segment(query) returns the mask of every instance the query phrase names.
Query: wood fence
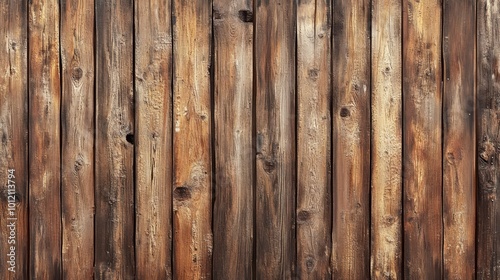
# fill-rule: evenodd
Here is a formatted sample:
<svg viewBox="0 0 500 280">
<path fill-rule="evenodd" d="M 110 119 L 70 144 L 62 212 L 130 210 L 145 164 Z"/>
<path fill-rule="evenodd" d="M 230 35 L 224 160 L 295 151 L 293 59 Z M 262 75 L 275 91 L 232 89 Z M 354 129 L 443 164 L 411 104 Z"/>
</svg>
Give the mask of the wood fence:
<svg viewBox="0 0 500 280">
<path fill-rule="evenodd" d="M 0 279 L 500 279 L 500 128 L 500 1 L 494 0 L 7 0 L 0 0 Z"/>
</svg>

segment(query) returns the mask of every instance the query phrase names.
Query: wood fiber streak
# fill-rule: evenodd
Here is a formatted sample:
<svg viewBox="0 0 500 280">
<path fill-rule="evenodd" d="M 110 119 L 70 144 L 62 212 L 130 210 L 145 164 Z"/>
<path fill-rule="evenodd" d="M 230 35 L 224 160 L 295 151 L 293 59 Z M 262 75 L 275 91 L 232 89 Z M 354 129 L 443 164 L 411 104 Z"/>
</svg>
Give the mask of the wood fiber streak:
<svg viewBox="0 0 500 280">
<path fill-rule="evenodd" d="M 212 176 L 211 125 L 212 121 L 211 106 L 211 41 L 212 5 L 211 1 L 203 0 L 186 1 L 182 0 L 173 0 L 174 71 L 173 80 L 174 88 L 173 95 L 174 131 L 173 135 L 174 143 L 173 158 L 174 174 L 173 204 L 174 248 L 173 255 L 174 271 L 173 275 L 175 279 L 211 279 L 212 263 Z"/>
<path fill-rule="evenodd" d="M 253 259 L 253 229 L 254 214 L 253 210 L 254 202 L 253 197 L 254 187 L 253 180 L 254 174 L 252 136 L 253 123 L 252 119 L 253 97 L 253 2 L 249 0 L 215 0 L 213 16 L 214 32 L 214 92 L 215 106 L 214 110 L 215 130 L 215 167 L 216 171 L 213 226 L 214 232 L 213 275 L 215 279 L 253 279 L 252 267 Z"/>
<path fill-rule="evenodd" d="M 290 279 L 296 276 L 295 207 L 296 193 L 295 104 L 295 76 L 295 35 L 296 9 L 294 1 L 279 1 L 257 0 L 255 15 L 255 38 L 256 134 L 256 242 L 256 279 Z"/>
<path fill-rule="evenodd" d="M 402 6 L 400 0 L 372 0 L 372 97 L 372 117 L 371 184 L 372 188 L 371 227 L 371 279 L 402 279 L 402 154 L 402 59 L 401 55 L 402 47 L 401 41 L 402 31 Z"/>
<path fill-rule="evenodd" d="M 62 262 L 64 279 L 92 279 L 93 275 L 94 253 L 94 113 L 94 50 L 93 46 L 94 12 L 94 1 L 69 0 L 61 2 L 61 45 L 62 89 L 61 124 L 62 140 L 61 145 L 62 221 Z"/>
<path fill-rule="evenodd" d="M 136 186 L 136 262 L 138 279 L 172 279 L 172 264 L 171 260 L 172 246 L 172 95 L 172 39 L 171 16 L 172 10 L 170 1 L 149 0 L 147 1 L 135 1 L 135 106 L 136 148 L 135 161 L 136 165 L 135 174 Z"/>
<path fill-rule="evenodd" d="M 441 24 L 441 0 L 404 0 L 403 5 L 403 113 L 404 129 L 403 134 L 404 176 L 404 199 L 403 203 L 404 213 L 404 276 L 410 279 L 441 279 L 443 270 L 442 248 L 443 242 L 442 189 L 442 115 Z"/>
<path fill-rule="evenodd" d="M 333 36 L 332 65 L 333 69 L 332 136 L 333 161 L 332 172 L 333 197 L 332 254 L 333 278 L 338 279 L 368 279 L 370 275 L 369 263 L 370 259 L 370 112 L 370 0 L 350 1 L 333 0 Z"/>
<path fill-rule="evenodd" d="M 57 0 L 31 0 L 29 4 L 29 58 L 28 62 L 29 80 L 29 210 L 30 279 L 61 279 L 61 220 L 60 149 L 60 99 L 59 30 L 59 5 Z"/>
<path fill-rule="evenodd" d="M 297 9 L 297 108 L 297 184 L 297 261 L 298 279 L 320 279 L 331 278 L 330 260 L 331 250 L 331 225 L 332 221 L 331 206 L 331 53 L 331 0 L 321 1 L 299 1 Z"/>
<path fill-rule="evenodd" d="M 475 57 L 476 43 L 475 39 L 476 23 L 476 0 L 444 0 L 443 5 L 443 72 L 444 78 L 443 99 L 443 227 L 444 248 L 443 246 L 444 279 L 474 279 L 475 269 L 475 248 L 476 186 L 475 147 L 475 86 L 476 68 Z"/>
<path fill-rule="evenodd" d="M 96 101 L 96 105 L 95 182 L 96 218 L 95 225 L 95 279 L 131 279 L 135 278 L 134 229 L 134 148 L 133 142 L 134 128 L 133 58 L 133 16 L 134 8 L 132 0 L 97 0 L 95 12 L 96 18 L 96 55 Z"/>
<path fill-rule="evenodd" d="M 27 1 L 1 1 L 0 6 L 0 18 L 4 20 L 0 27 L 0 173 L 0 234 L 2 238 L 0 248 L 0 279 L 24 279 L 28 278 L 28 152 L 28 107 L 27 52 L 27 16 L 28 12 Z M 8 225 L 13 221 L 7 218 L 16 218 L 16 262 L 15 273 L 8 270 L 10 266 L 7 262 L 11 258 L 6 255 L 11 253 L 10 247 L 15 244 L 9 244 L 10 232 Z M 14 169 L 14 184 L 9 184 L 9 169 Z M 9 207 L 9 203 L 14 202 L 16 206 L 11 217 L 10 213 L 13 207 Z M 14 185 L 14 189 L 8 185 Z"/>
<path fill-rule="evenodd" d="M 477 151 L 478 155 L 477 162 L 478 167 L 477 220 L 477 279 L 500 279 L 500 205 L 498 196 L 500 196 L 500 2 L 493 0 L 479 0 L 477 8 L 477 63 L 478 67 L 477 84 Z"/>
</svg>

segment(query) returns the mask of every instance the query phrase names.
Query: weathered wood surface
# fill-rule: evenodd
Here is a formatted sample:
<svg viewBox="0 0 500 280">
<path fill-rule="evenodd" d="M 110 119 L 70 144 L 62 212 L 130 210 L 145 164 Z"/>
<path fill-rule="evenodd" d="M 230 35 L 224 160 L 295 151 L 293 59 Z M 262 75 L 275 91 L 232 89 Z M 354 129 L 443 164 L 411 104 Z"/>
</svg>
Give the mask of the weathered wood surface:
<svg viewBox="0 0 500 280">
<path fill-rule="evenodd" d="M 478 170 L 477 203 L 477 279 L 500 279 L 500 203 L 498 199 L 500 192 L 500 74 L 500 2 L 492 0 L 479 0 L 477 4 L 477 109 L 477 166 Z"/>
<path fill-rule="evenodd" d="M 61 245 L 62 241 L 61 226 L 61 217 L 60 152 L 61 148 L 60 137 L 60 105 L 61 97 L 60 81 L 59 18 L 59 1 L 53 0 L 34 0 L 29 2 L 29 42 L 28 46 L 29 56 L 28 62 L 29 90 L 29 209 L 29 234 L 30 278 L 45 279 L 60 279 L 62 263 L 61 258 Z"/>
<path fill-rule="evenodd" d="M 136 249 L 136 275 L 138 279 L 170 279 L 172 275 L 172 228 L 171 224 L 172 206 L 172 55 L 172 38 L 171 17 L 172 9 L 170 1 L 148 0 L 150 1 L 135 1 L 135 132 L 135 167 Z"/>
<path fill-rule="evenodd" d="M 296 275 L 295 215 L 296 185 L 295 101 L 296 97 L 295 80 L 296 75 L 295 70 L 296 7 L 293 1 L 274 1 L 256 0 L 255 11 L 255 80 L 256 156 L 256 238 L 255 244 L 256 279 L 290 279 Z"/>
<path fill-rule="evenodd" d="M 441 26 L 441 1 L 435 0 L 404 0 L 403 5 L 403 119 L 404 198 L 403 202 L 404 214 L 404 257 L 403 261 L 405 277 L 412 279 L 441 279 L 443 271 L 442 247 L 443 243 L 442 186 L 442 111 Z"/>
<path fill-rule="evenodd" d="M 297 143 L 297 272 L 298 279 L 323 279 L 331 277 L 330 263 L 331 247 L 331 225 L 332 221 L 331 206 L 331 116 L 331 1 L 299 1 L 297 9 Z"/>
<path fill-rule="evenodd" d="M 333 277 L 341 279 L 369 279 L 370 245 L 370 128 L 370 94 L 371 90 L 370 73 L 370 0 L 348 2 L 339 0 L 334 0 L 333 4 L 332 49 L 333 84 L 332 111 L 332 148 L 333 152 L 332 173 L 333 196 L 332 259 Z"/>
<path fill-rule="evenodd" d="M 402 189 L 402 61 L 401 53 L 402 49 L 402 37 L 401 0 L 373 0 L 372 5 L 372 50 L 371 59 L 372 91 L 371 102 L 372 116 L 371 185 L 372 189 L 371 196 L 371 279 L 402 279 L 403 275 L 402 270 Z"/>
<path fill-rule="evenodd" d="M 456 1 L 444 0 L 443 5 L 443 130 L 443 244 L 444 279 L 474 279 L 475 270 L 473 265 L 466 265 L 475 263 L 475 236 L 476 196 L 475 143 L 475 80 L 476 76 L 475 63 L 476 0 L 462 0 Z"/>
<path fill-rule="evenodd" d="M 173 37 L 174 41 L 173 56 L 174 65 L 173 78 L 173 106 L 174 120 L 173 171 L 174 175 L 173 196 L 173 237 L 174 245 L 173 258 L 175 279 L 211 279 L 212 270 L 212 162 L 211 139 L 212 135 L 211 80 L 211 39 L 212 5 L 211 1 L 201 0 L 189 1 L 173 0 Z"/>
<path fill-rule="evenodd" d="M 26 18 L 28 12 L 27 1 L 1 1 L 0 6 L 0 18 L 4 19 L 0 27 L 0 142 L 0 234 L 2 238 L 0 248 L 0 279 L 28 279 L 28 225 L 28 116 L 27 41 L 28 27 Z M 15 247 L 15 263 L 9 264 L 11 252 L 11 247 Z M 11 222 L 15 222 L 15 242 L 11 235 Z"/>
<path fill-rule="evenodd" d="M 213 68 L 214 89 L 215 155 L 215 189 L 213 221 L 214 241 L 213 248 L 213 279 L 253 279 L 252 261 L 253 257 L 254 189 L 254 150 L 252 145 L 253 121 L 252 115 L 253 99 L 253 2 L 248 0 L 215 0 L 213 4 L 214 46 Z"/>
<path fill-rule="evenodd" d="M 134 11 L 133 0 L 97 0 L 95 12 L 97 26 L 96 31 L 96 127 L 95 160 L 95 250 L 95 279 L 131 279 L 135 277 L 134 218 L 134 99 L 133 76 L 133 17 Z"/>
<path fill-rule="evenodd" d="M 94 14 L 94 1 L 85 1 L 70 0 L 61 2 L 61 29 L 60 34 L 62 79 L 61 108 L 61 168 L 62 232 L 62 274 L 64 279 L 92 279 L 93 275 L 94 253 L 94 132 L 94 50 L 93 46 Z"/>
</svg>

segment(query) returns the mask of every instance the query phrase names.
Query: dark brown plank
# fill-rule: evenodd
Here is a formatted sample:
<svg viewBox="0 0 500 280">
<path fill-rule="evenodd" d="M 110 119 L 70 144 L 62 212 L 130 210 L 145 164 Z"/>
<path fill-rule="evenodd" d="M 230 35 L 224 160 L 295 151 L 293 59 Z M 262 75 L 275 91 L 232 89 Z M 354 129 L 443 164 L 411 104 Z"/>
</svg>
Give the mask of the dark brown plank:
<svg viewBox="0 0 500 280">
<path fill-rule="evenodd" d="M 61 235 L 60 172 L 60 104 L 59 25 L 59 5 L 57 0 L 34 0 L 29 2 L 29 58 L 28 62 L 29 76 L 29 203 L 30 217 L 29 221 L 30 251 L 30 278 L 45 279 L 61 279 Z"/>
<path fill-rule="evenodd" d="M 253 275 L 252 267 L 253 261 L 253 223 L 254 219 L 253 210 L 254 202 L 253 198 L 254 188 L 253 179 L 254 175 L 253 164 L 252 127 L 253 89 L 253 0 L 215 0 L 213 9 L 214 39 L 214 88 L 215 154 L 215 193 L 213 225 L 214 234 L 213 271 L 213 279 L 252 279 Z"/>
<path fill-rule="evenodd" d="M 332 175 L 333 195 L 332 256 L 333 277 L 337 279 L 368 279 L 370 275 L 370 239 L 369 235 L 370 223 L 370 74 L 370 0 L 352 1 L 333 0 L 333 48 L 332 52 L 333 80 L 333 96 L 332 113 L 333 137 L 332 141 L 333 157 Z"/>
<path fill-rule="evenodd" d="M 94 155 L 94 51 L 93 43 L 94 17 L 94 1 L 86 1 L 68 0 L 61 2 L 61 29 L 60 38 L 61 42 L 62 74 L 61 132 L 62 142 L 61 164 L 62 202 L 62 253 L 63 279 L 93 279 L 94 249 Z"/>
<path fill-rule="evenodd" d="M 475 222 L 476 196 L 475 145 L 475 89 L 476 65 L 475 61 L 476 1 L 472 0 L 443 0 L 443 73 L 444 77 L 443 98 L 443 223 L 444 252 L 443 250 L 444 274 L 444 279 L 474 279 L 475 269 Z"/>
<path fill-rule="evenodd" d="M 402 47 L 401 41 L 402 21 L 401 16 L 402 6 L 400 0 L 373 0 L 372 5 L 372 97 L 372 118 L 371 183 L 372 189 L 371 206 L 371 279 L 402 279 L 402 195 L 402 59 L 401 55 Z"/>
<path fill-rule="evenodd" d="M 97 0 L 95 12 L 97 26 L 96 31 L 96 103 L 95 186 L 96 211 L 95 216 L 95 278 L 100 279 L 132 279 L 135 275 L 134 238 L 134 127 L 133 61 L 133 0 Z"/>
<path fill-rule="evenodd" d="M 187 1 L 181 0 L 174 0 L 173 5 L 174 70 L 173 81 L 174 138 L 173 159 L 174 173 L 173 206 L 174 245 L 173 258 L 175 279 L 211 279 L 212 261 L 212 187 L 211 124 L 212 120 L 211 111 L 211 85 L 210 81 L 211 53 L 211 37 L 212 1 L 202 0 Z"/>
<path fill-rule="evenodd" d="M 27 36 L 27 1 L 1 1 L 0 6 L 0 18 L 4 20 L 0 27 L 1 46 L 0 51 L 0 184 L 0 234 L 2 238 L 0 248 L 0 279 L 28 279 L 28 179 L 28 148 L 27 144 L 28 120 Z"/>
<path fill-rule="evenodd" d="M 170 279 L 172 275 L 171 255 L 172 251 L 172 226 L 171 222 L 172 208 L 172 92 L 171 84 L 172 78 L 172 39 L 171 16 L 172 10 L 170 1 L 148 0 L 150 1 L 135 1 L 135 68 L 136 94 L 135 99 L 136 151 L 135 158 L 136 168 L 135 173 L 136 187 L 136 262 L 138 279 Z"/>
<path fill-rule="evenodd" d="M 256 134 L 256 216 L 256 253 L 255 258 L 257 279 L 290 279 L 295 275 L 296 259 L 295 222 L 296 179 L 295 106 L 295 35 L 296 9 L 294 1 L 279 1 L 257 0 L 255 14 L 255 38 Z"/>
<path fill-rule="evenodd" d="M 441 47 L 441 0 L 404 0 L 403 5 L 403 95 L 403 120 L 404 198 L 403 206 L 404 210 L 404 276 L 413 279 L 441 279 L 443 270 L 442 254 L 443 250 L 442 189 L 442 130 Z"/>
<path fill-rule="evenodd" d="M 303 279 L 323 279 L 331 277 L 330 263 L 331 243 L 331 225 L 332 221 L 331 206 L 331 114 L 330 110 L 331 104 L 331 1 L 306 1 L 301 0 L 298 3 L 297 12 L 297 122 L 297 260 L 298 278 Z"/>
<path fill-rule="evenodd" d="M 500 6 L 497 0 L 479 0 L 477 4 L 477 97 L 477 148 L 478 155 L 477 162 L 478 166 L 477 221 L 477 279 L 500 279 L 500 274 L 500 217 L 500 204 L 497 197 L 500 196 L 500 157 L 498 152 L 500 145 L 500 35 Z"/>
</svg>

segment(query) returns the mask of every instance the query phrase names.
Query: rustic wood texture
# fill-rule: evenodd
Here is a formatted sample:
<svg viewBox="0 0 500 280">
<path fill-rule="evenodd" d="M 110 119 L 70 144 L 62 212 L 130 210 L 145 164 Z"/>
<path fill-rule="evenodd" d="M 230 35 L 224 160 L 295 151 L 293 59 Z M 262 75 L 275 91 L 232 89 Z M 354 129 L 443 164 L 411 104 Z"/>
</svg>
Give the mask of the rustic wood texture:
<svg viewBox="0 0 500 280">
<path fill-rule="evenodd" d="M 215 158 L 215 189 L 213 223 L 214 239 L 213 250 L 213 279 L 253 279 L 252 263 L 253 255 L 253 229 L 254 216 L 253 212 L 254 202 L 253 196 L 254 190 L 253 148 L 252 144 L 253 120 L 252 116 L 253 98 L 253 2 L 248 0 L 215 0 L 213 4 L 214 46 L 214 84 Z"/>
<path fill-rule="evenodd" d="M 62 241 L 62 266 L 64 279 L 92 279 L 93 275 L 94 253 L 94 123 L 94 52 L 93 44 L 94 16 L 94 1 L 85 1 L 70 0 L 61 2 L 61 30 L 60 34 L 62 70 L 61 77 L 62 82 L 61 105 L 61 159 Z"/>
<path fill-rule="evenodd" d="M 295 68 L 296 8 L 294 1 L 287 1 L 279 2 L 264 0 L 256 0 L 255 9 L 255 82 L 256 102 L 255 106 L 256 130 L 256 233 L 256 253 L 255 258 L 257 279 L 290 279 L 296 275 L 295 214 L 296 185 L 295 100 L 296 72 Z"/>
<path fill-rule="evenodd" d="M 400 0 L 373 0 L 372 5 L 372 54 L 371 58 L 372 92 L 371 99 L 372 105 L 371 184 L 372 190 L 371 203 L 371 279 L 402 279 L 402 209 L 402 59 L 401 55 L 402 47 L 402 21 L 401 16 L 402 6 Z"/>
<path fill-rule="evenodd" d="M 172 275 L 172 264 L 171 260 L 172 246 L 172 227 L 171 223 L 172 207 L 172 52 L 171 1 L 148 0 L 150 1 L 135 1 L 135 118 L 136 124 L 135 177 L 136 199 L 135 203 L 136 211 L 136 262 L 138 279 L 170 279 Z"/>
<path fill-rule="evenodd" d="M 403 5 L 403 113 L 404 128 L 403 135 L 404 173 L 404 215 L 404 276 L 413 279 L 441 279 L 443 270 L 442 250 L 443 240 L 442 191 L 442 100 L 441 37 L 441 2 L 437 0 L 404 0 Z"/>
<path fill-rule="evenodd" d="M 499 153 L 500 141 L 500 20 L 500 2 L 492 0 L 479 0 L 477 4 L 477 87 L 477 151 L 478 155 L 477 162 L 478 173 L 477 214 L 477 279 L 500 279 L 500 234 L 500 204 L 497 197 L 500 193 L 500 157 Z"/>
<path fill-rule="evenodd" d="M 456 1 L 444 0 L 443 6 L 443 112 L 443 243 L 444 279 L 474 279 L 475 269 L 474 265 L 466 265 L 475 263 L 475 217 L 476 197 L 475 144 L 475 79 L 476 75 L 475 62 L 476 0 L 464 0 Z"/>
<path fill-rule="evenodd" d="M 297 13 L 297 138 L 297 275 L 299 279 L 323 279 L 331 277 L 330 263 L 331 245 L 331 225 L 332 221 L 331 206 L 331 114 L 330 110 L 331 104 L 331 1 L 302 1 L 298 2 Z"/>
<path fill-rule="evenodd" d="M 173 258 L 175 279 L 210 279 L 212 267 L 212 164 L 211 138 L 212 134 L 211 125 L 212 121 L 211 94 L 211 39 L 212 5 L 211 1 L 201 0 L 190 1 L 174 0 L 173 5 L 174 70 L 173 75 L 174 144 L 173 151 L 174 182 L 173 197 L 173 219 L 174 233 L 173 237 L 174 245 Z"/>
<path fill-rule="evenodd" d="M 30 278 L 45 279 L 61 279 L 61 243 L 62 238 L 61 229 L 61 217 L 60 152 L 61 148 L 60 137 L 60 91 L 59 12 L 59 5 L 57 0 L 34 0 L 29 2 L 29 57 L 28 61 L 29 81 L 29 136 L 29 189 L 29 204 L 30 214 L 29 218 L 30 272 Z"/>
<path fill-rule="evenodd" d="M 0 85 L 0 187 L 0 235 L 2 239 L 0 247 L 0 279 L 28 279 L 28 273 L 28 147 L 28 111 L 27 46 L 28 27 L 26 18 L 28 12 L 27 1 L 1 1 L 0 6 L 0 16 L 3 20 L 0 30 Z M 13 266 L 9 265 L 11 250 L 10 246 L 15 246 L 15 266 L 12 271 L 8 270 Z M 11 230 L 7 226 L 15 221 L 16 231 L 16 238 L 14 245 L 11 240 Z M 13 170 L 12 174 L 9 170 Z"/>
<path fill-rule="evenodd" d="M 131 279 L 135 277 L 134 234 L 134 116 L 133 59 L 133 17 L 134 9 L 132 0 L 97 0 L 95 12 L 96 22 L 96 55 L 96 116 L 95 171 L 95 198 L 96 202 L 95 231 L 95 279 Z"/>
<path fill-rule="evenodd" d="M 333 197 L 332 254 L 333 277 L 341 279 L 368 279 L 370 274 L 369 266 L 370 256 L 369 246 L 370 216 L 370 91 L 370 1 L 366 0 L 350 2 L 333 0 L 333 34 L 332 65 L 333 69 L 332 140 L 333 159 L 332 172 Z"/>
</svg>

